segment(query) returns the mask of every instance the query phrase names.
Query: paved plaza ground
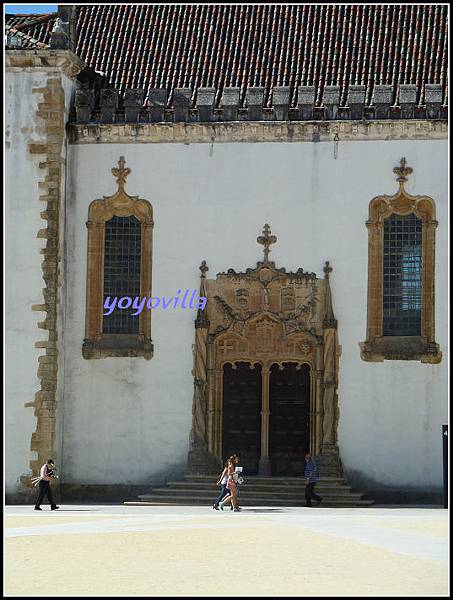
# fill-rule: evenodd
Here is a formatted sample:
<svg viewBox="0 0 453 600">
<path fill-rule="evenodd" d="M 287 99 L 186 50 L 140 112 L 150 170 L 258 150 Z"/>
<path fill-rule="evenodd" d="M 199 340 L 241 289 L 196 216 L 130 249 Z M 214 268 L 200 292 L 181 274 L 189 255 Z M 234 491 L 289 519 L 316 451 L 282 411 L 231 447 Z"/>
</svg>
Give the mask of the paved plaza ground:
<svg viewBox="0 0 453 600">
<path fill-rule="evenodd" d="M 439 508 L 374 507 L 370 508 L 270 508 L 248 507 L 239 513 L 213 511 L 208 507 L 95 505 L 62 505 L 59 511 L 50 512 L 48 505 L 39 513 L 28 506 L 7 506 L 5 510 L 5 594 L 9 596 L 103 595 L 110 596 L 155 596 L 186 595 L 239 596 L 244 595 L 291 596 L 402 595 L 409 596 L 448 595 L 448 518 L 446 510 Z"/>
</svg>

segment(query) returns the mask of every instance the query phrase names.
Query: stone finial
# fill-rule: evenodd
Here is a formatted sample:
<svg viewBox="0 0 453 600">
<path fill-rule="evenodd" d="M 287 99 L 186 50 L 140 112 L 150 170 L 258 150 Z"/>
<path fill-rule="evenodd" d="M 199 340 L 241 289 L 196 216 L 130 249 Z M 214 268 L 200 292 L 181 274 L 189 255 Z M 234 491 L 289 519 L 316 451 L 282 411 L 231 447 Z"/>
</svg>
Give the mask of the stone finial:
<svg viewBox="0 0 453 600">
<path fill-rule="evenodd" d="M 92 111 L 94 107 L 95 103 L 95 95 L 94 90 L 86 89 L 77 89 L 75 93 L 75 99 L 76 121 L 78 123 L 89 123 L 91 118 Z"/>
<path fill-rule="evenodd" d="M 203 260 L 199 268 L 201 272 L 201 278 L 205 278 L 206 276 L 206 274 L 209 269 L 205 260 Z"/>
<path fill-rule="evenodd" d="M 69 35 L 69 22 L 63 22 L 62 18 L 59 15 L 56 19 L 50 35 L 50 49 L 69 49 L 69 44 L 70 40 Z"/>
<path fill-rule="evenodd" d="M 441 110 L 443 92 L 441 84 L 425 84 L 425 93 L 426 115 L 429 119 L 435 119 L 440 118 L 440 108 Z"/>
<path fill-rule="evenodd" d="M 187 122 L 189 118 L 189 112 L 191 101 L 192 96 L 192 92 L 190 88 L 175 88 L 173 95 L 174 119 L 175 122 Z"/>
<path fill-rule="evenodd" d="M 111 171 L 112 173 L 117 179 L 119 190 L 124 190 L 125 182 L 127 177 L 131 172 L 131 168 L 124 168 L 125 160 L 123 156 L 121 156 L 118 163 L 118 168 L 112 168 Z"/>
<path fill-rule="evenodd" d="M 393 85 L 375 85 L 374 90 L 373 96 L 374 116 L 375 119 L 387 119 L 389 116 L 389 109 L 392 104 L 393 96 Z"/>
<path fill-rule="evenodd" d="M 325 86 L 324 90 L 323 99 L 324 112 L 325 118 L 329 120 L 336 119 L 337 117 L 340 98 L 340 86 Z"/>
<path fill-rule="evenodd" d="M 223 90 L 221 102 L 222 110 L 222 120 L 227 121 L 236 121 L 238 118 L 238 112 L 240 97 L 240 87 L 225 87 Z"/>
<path fill-rule="evenodd" d="M 58 5 L 58 15 L 56 19 L 52 30 L 50 34 L 50 49 L 68 49 L 74 51 L 76 44 L 76 36 L 77 20 L 79 8 L 78 5 L 64 4 L 62 5 Z"/>
<path fill-rule="evenodd" d="M 59 17 L 57 17 L 54 24 L 53 29 L 52 27 L 51 33 L 66 33 L 65 29 L 63 27 L 63 22 L 61 18 Z"/>
<path fill-rule="evenodd" d="M 288 120 L 288 115 L 290 99 L 290 86 L 274 86 L 272 94 L 272 98 L 274 110 L 274 120 L 283 121 Z"/>
<path fill-rule="evenodd" d="M 249 87 L 246 92 L 246 96 L 248 111 L 248 121 L 261 121 L 262 117 L 264 97 L 264 87 Z"/>
<path fill-rule="evenodd" d="M 417 91 L 417 86 L 414 84 L 401 84 L 399 87 L 399 104 L 401 108 L 401 118 L 413 118 L 416 101 Z"/>
<path fill-rule="evenodd" d="M 269 224 L 264 224 L 263 235 L 258 237 L 256 241 L 264 246 L 263 253 L 264 251 L 264 263 L 268 263 L 268 257 L 270 250 L 270 245 L 277 242 L 277 238 L 275 235 L 271 235 L 271 230 Z"/>
<path fill-rule="evenodd" d="M 412 168 L 407 166 L 406 160 L 404 156 L 400 161 L 400 166 L 393 169 L 393 172 L 398 175 L 397 180 L 399 183 L 402 188 L 407 180 L 407 175 L 411 174 L 414 170 Z"/>
<path fill-rule="evenodd" d="M 349 118 L 356 120 L 363 119 L 364 115 L 364 111 L 365 97 L 366 87 L 363 85 L 349 85 L 348 96 L 347 102 L 349 107 Z"/>
<path fill-rule="evenodd" d="M 210 323 L 207 315 L 206 306 L 203 309 L 199 308 L 197 312 L 197 317 L 195 321 L 195 328 L 198 329 L 204 328 L 208 330 Z M 205 279 L 206 279 L 206 274 L 209 269 L 205 260 L 203 260 L 199 268 L 201 272 L 200 279 L 200 298 L 202 297 L 207 298 Z"/>
<path fill-rule="evenodd" d="M 313 120 L 313 111 L 315 100 L 315 86 L 299 86 L 298 91 L 298 98 L 297 102 L 299 109 L 299 115 L 302 120 Z"/>
<path fill-rule="evenodd" d="M 101 122 L 104 123 L 113 123 L 115 119 L 115 114 L 118 107 L 118 90 L 114 89 L 106 88 L 108 89 L 101 89 L 100 94 L 100 100 Z"/>
<path fill-rule="evenodd" d="M 165 119 L 165 109 L 167 102 L 167 92 L 166 88 L 151 88 L 148 94 L 149 114 L 149 118 L 151 122 L 163 122 Z"/>
<path fill-rule="evenodd" d="M 205 88 L 199 88 L 197 92 L 196 104 L 198 111 L 198 120 L 201 122 L 209 122 L 213 120 L 213 111 L 216 93 L 216 89 L 212 87 L 207 87 Z"/>
<path fill-rule="evenodd" d="M 326 287 L 325 309 L 325 313 L 323 321 L 323 328 L 337 328 L 337 322 L 334 315 L 333 308 L 331 291 L 330 284 L 330 280 L 329 276 L 333 269 L 332 268 L 329 261 L 325 261 L 325 265 L 323 269 L 325 275 Z"/>
<path fill-rule="evenodd" d="M 333 270 L 331 266 L 329 261 L 325 261 L 325 265 L 323 269 L 324 275 L 325 273 L 325 278 L 328 279 L 330 274 Z"/>
<path fill-rule="evenodd" d="M 145 93 L 143 89 L 126 88 L 123 102 L 125 113 L 125 123 L 136 123 L 139 119 L 140 112 L 143 106 L 144 98 Z"/>
</svg>

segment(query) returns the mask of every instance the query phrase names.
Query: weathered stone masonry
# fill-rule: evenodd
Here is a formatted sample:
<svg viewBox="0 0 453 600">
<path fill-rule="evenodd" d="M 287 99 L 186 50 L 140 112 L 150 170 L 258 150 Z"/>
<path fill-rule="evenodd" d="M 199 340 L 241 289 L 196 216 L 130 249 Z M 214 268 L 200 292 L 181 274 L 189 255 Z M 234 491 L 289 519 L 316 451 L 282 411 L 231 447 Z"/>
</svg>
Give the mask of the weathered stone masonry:
<svg viewBox="0 0 453 600">
<path fill-rule="evenodd" d="M 63 87 L 62 73 L 74 78 L 84 64 L 70 52 L 52 52 L 53 56 L 47 51 L 17 51 L 7 58 L 7 68 L 11 71 L 45 71 L 48 76 L 46 86 L 33 88 L 32 93 L 41 95 L 36 114 L 38 122 L 42 123 L 43 141 L 38 143 L 32 141 L 28 145 L 28 151 L 31 155 L 40 157 L 39 168 L 43 173 L 43 178 L 38 184 L 38 201 L 43 203 L 43 209 L 40 213 L 41 218 L 47 222 L 47 227 L 37 231 L 37 237 L 46 240 L 45 245 L 40 251 L 43 256 L 42 265 L 42 274 L 45 285 L 43 289 L 43 303 L 32 305 L 32 310 L 45 313 L 45 318 L 37 324 L 40 329 L 47 331 L 47 338 L 36 341 L 34 346 L 45 351 L 38 359 L 37 375 L 40 382 L 40 390 L 36 392 L 34 400 L 26 402 L 25 407 L 34 407 L 36 419 L 36 429 L 32 436 L 30 449 L 36 454 L 30 461 L 31 474 L 21 475 L 21 481 L 28 489 L 31 485 L 31 476 L 38 475 L 40 466 L 50 457 L 56 454 L 55 434 L 56 429 L 58 350 L 57 312 L 61 282 L 59 265 L 61 260 L 60 249 L 60 211 L 64 198 L 62 193 L 66 158 L 65 153 L 65 91 Z"/>
<path fill-rule="evenodd" d="M 47 227 L 38 231 L 37 237 L 46 239 L 46 246 L 40 251 L 43 255 L 42 272 L 45 285 L 43 292 L 44 304 L 33 305 L 31 310 L 42 311 L 46 313 L 45 319 L 37 325 L 42 329 L 47 330 L 48 334 L 47 339 L 36 341 L 35 347 L 45 349 L 45 353 L 38 358 L 38 368 L 37 375 L 41 382 L 41 389 L 36 393 L 34 401 L 25 405 L 34 407 L 37 420 L 35 433 L 32 435 L 31 450 L 36 452 L 36 459 L 31 459 L 30 466 L 33 475 L 37 474 L 39 468 L 48 457 L 53 456 L 55 448 L 55 424 L 58 350 L 57 346 L 58 334 L 56 325 L 59 281 L 59 264 L 60 260 L 59 249 L 59 216 L 61 200 L 62 156 L 65 132 L 64 113 L 64 92 L 60 78 L 49 78 L 46 88 L 33 88 L 33 93 L 42 94 L 42 101 L 38 105 L 36 116 L 44 121 L 45 127 L 46 144 L 29 144 L 29 153 L 43 155 L 44 160 L 39 163 L 39 168 L 45 171 L 44 179 L 39 183 L 39 201 L 44 203 L 45 210 L 40 213 L 41 218 L 47 221 Z"/>
</svg>

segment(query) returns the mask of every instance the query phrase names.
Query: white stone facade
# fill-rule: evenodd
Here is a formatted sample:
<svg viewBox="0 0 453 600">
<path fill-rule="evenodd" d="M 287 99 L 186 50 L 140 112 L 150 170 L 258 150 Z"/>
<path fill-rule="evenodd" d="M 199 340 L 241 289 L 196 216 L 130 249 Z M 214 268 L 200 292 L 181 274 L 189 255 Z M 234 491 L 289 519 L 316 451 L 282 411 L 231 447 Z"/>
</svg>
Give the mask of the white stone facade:
<svg viewBox="0 0 453 600">
<path fill-rule="evenodd" d="M 43 97 L 39 90 L 46 88 L 50 79 L 59 79 L 64 90 L 65 106 L 65 122 L 69 117 L 69 111 L 75 84 L 59 67 L 53 70 L 36 68 L 30 69 L 12 68 L 7 71 L 5 90 L 5 247 L 6 251 L 5 270 L 6 283 L 5 302 L 5 312 L 7 319 L 5 340 L 6 392 L 5 412 L 6 494 L 13 494 L 20 485 L 20 476 L 29 473 L 30 460 L 37 457 L 30 449 L 31 438 L 36 429 L 36 417 L 30 405 L 40 388 L 38 373 L 38 360 L 44 350 L 34 345 L 46 339 L 46 331 L 39 328 L 38 323 L 43 321 L 43 312 L 31 308 L 43 304 L 45 283 L 43 279 L 42 264 L 46 240 L 37 234 L 47 227 L 41 213 L 46 210 L 46 204 L 40 200 L 40 195 L 46 193 L 39 187 L 47 170 L 39 166 L 45 158 L 40 154 L 30 154 L 29 145 L 45 145 L 47 141 L 44 121 L 36 116 Z M 66 145 L 64 141 L 61 155 L 64 173 Z M 65 179 L 62 175 L 60 194 L 64 195 Z M 57 314 L 58 326 L 61 330 L 62 314 Z M 64 229 L 64 211 L 60 211 L 60 218 Z"/>
<path fill-rule="evenodd" d="M 127 181 L 127 193 L 149 200 L 154 208 L 153 295 L 168 295 L 198 286 L 198 265 L 205 258 L 210 268 L 208 277 L 232 267 L 237 271 L 256 264 L 262 253 L 255 239 L 267 221 L 278 238 L 270 257 L 278 265 L 295 271 L 299 267 L 321 274 L 324 261 L 329 259 L 334 269 L 331 278 L 334 307 L 342 351 L 339 375 L 339 446 L 345 472 L 376 485 L 423 489 L 441 487 L 441 424 L 446 422 L 447 234 L 446 140 L 398 141 L 342 142 L 334 159 L 334 143 L 130 144 L 71 145 L 67 195 L 65 371 L 63 453 L 64 476 L 69 482 L 141 484 L 161 474 L 184 474 L 191 421 L 193 379 L 191 375 L 195 312 L 188 310 L 155 310 L 152 317 L 152 337 L 155 349 L 153 360 L 114 358 L 86 361 L 81 356 L 85 314 L 87 215 L 91 200 L 114 193 L 117 186 L 109 171 L 123 154 L 132 172 Z M 368 203 L 375 195 L 397 191 L 393 169 L 403 155 L 415 170 L 406 187 L 411 194 L 427 194 L 435 199 L 439 224 L 436 235 L 436 338 L 445 357 L 438 365 L 402 361 L 362 362 L 358 343 L 365 339 L 367 288 Z"/>
<path fill-rule="evenodd" d="M 62 283 L 59 302 L 59 345 L 56 454 L 63 483 L 85 485 L 143 485 L 184 475 L 192 416 L 193 376 L 194 311 L 181 309 L 153 310 L 151 330 L 154 347 L 154 358 L 108 358 L 86 361 L 82 356 L 85 322 L 88 206 L 92 200 L 113 194 L 117 189 L 111 170 L 123 155 L 130 170 L 125 191 L 150 201 L 154 211 L 152 295 L 171 296 L 182 290 L 199 288 L 199 265 L 204 258 L 209 266 L 208 278 L 231 267 L 237 270 L 253 267 L 263 254 L 256 240 L 266 222 L 278 239 L 269 258 L 278 266 L 294 271 L 301 267 L 322 276 L 324 261 L 329 260 L 334 270 L 330 278 L 340 346 L 338 443 L 346 477 L 369 490 L 387 487 L 402 490 L 439 490 L 442 485 L 441 425 L 447 421 L 447 139 L 372 140 L 322 141 L 211 143 L 69 143 L 60 239 Z M 39 124 L 33 124 L 38 99 L 30 89 L 44 84 L 45 74 L 11 73 L 7 89 L 7 157 L 6 246 L 7 310 L 6 491 L 14 493 L 19 476 L 29 471 L 31 433 L 34 429 L 33 409 L 24 407 L 38 389 L 36 340 L 43 339 L 36 325 L 41 316 L 30 308 L 42 302 L 41 242 L 35 235 L 43 226 L 38 198 L 39 160 L 26 152 L 29 140 L 39 141 Z M 368 256 L 368 232 L 365 224 L 370 200 L 377 195 L 394 193 L 398 188 L 393 171 L 403 155 L 413 170 L 405 189 L 412 194 L 426 194 L 434 199 L 437 213 L 435 294 L 436 340 L 444 356 L 438 365 L 409 361 L 363 362 L 359 346 L 366 336 Z M 69 104 L 71 86 L 65 82 Z"/>
</svg>

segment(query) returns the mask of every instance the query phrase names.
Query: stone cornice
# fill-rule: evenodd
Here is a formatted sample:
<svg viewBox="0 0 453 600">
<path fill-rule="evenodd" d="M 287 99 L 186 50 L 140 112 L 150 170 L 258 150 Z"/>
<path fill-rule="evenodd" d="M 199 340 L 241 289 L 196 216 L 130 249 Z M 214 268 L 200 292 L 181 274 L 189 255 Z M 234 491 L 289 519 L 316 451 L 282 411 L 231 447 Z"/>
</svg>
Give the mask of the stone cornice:
<svg viewBox="0 0 453 600">
<path fill-rule="evenodd" d="M 448 139 L 448 122 L 444 120 L 414 120 L 337 121 L 327 122 L 237 122 L 215 123 L 151 123 L 129 124 L 69 124 L 69 141 L 74 144 L 119 143 L 209 143 L 258 142 L 309 142 L 423 139 Z"/>
<path fill-rule="evenodd" d="M 41 49 L 21 50 L 15 49 L 5 51 L 5 68 L 7 72 L 31 72 L 42 71 L 48 73 L 63 73 L 70 78 L 75 78 L 87 65 L 75 54 L 69 50 L 59 50 Z"/>
</svg>

